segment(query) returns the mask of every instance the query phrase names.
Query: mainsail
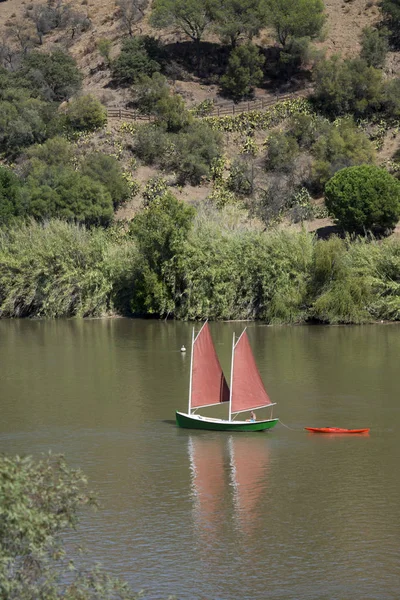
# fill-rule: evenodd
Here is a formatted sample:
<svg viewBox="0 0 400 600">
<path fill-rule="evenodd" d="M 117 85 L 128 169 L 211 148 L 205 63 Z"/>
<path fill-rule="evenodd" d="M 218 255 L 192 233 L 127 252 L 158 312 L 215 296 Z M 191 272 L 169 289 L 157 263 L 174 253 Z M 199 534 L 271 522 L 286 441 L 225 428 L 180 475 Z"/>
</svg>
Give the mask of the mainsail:
<svg viewBox="0 0 400 600">
<path fill-rule="evenodd" d="M 236 413 L 246 411 L 271 405 L 272 403 L 266 391 L 254 359 L 246 331 L 243 332 L 233 348 L 232 372 L 231 377 L 231 413 Z"/>
<path fill-rule="evenodd" d="M 229 401 L 229 389 L 217 356 L 209 329 L 208 322 L 206 322 L 192 343 L 192 360 L 191 379 L 189 403 L 189 412 L 192 409 L 216 404 Z"/>
</svg>

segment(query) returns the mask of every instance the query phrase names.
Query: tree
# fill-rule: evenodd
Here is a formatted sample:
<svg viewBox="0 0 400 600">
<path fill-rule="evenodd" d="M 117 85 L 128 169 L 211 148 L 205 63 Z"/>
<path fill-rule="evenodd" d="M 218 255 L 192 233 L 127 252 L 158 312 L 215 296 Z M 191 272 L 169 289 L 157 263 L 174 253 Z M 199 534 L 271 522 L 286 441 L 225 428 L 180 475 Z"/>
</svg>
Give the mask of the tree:
<svg viewBox="0 0 400 600">
<path fill-rule="evenodd" d="M 294 159 L 299 155 L 299 147 L 296 139 L 287 132 L 279 131 L 271 133 L 266 140 L 267 156 L 266 154 L 265 166 L 268 171 L 290 172 L 293 168 Z"/>
<path fill-rule="evenodd" d="M 386 24 L 391 33 L 391 40 L 394 45 L 398 46 L 400 42 L 400 0 L 382 0 L 380 5 L 383 16 Z"/>
<path fill-rule="evenodd" d="M 13 90 L 13 93 L 9 100 L 0 101 L 0 151 L 5 153 L 9 156 L 14 157 L 20 152 L 22 148 L 38 142 L 43 142 L 47 136 L 47 126 L 50 116 L 47 109 L 46 103 L 34 98 L 30 98 L 25 90 Z"/>
<path fill-rule="evenodd" d="M 0 226 L 9 223 L 14 217 L 19 216 L 23 213 L 23 208 L 21 204 L 21 183 L 17 176 L 8 168 L 0 166 Z"/>
<path fill-rule="evenodd" d="M 381 105 L 383 92 L 382 71 L 368 65 L 363 59 L 346 59 L 342 61 L 338 55 L 329 59 L 321 61 L 314 70 L 315 88 L 314 100 L 324 112 L 333 115 L 341 115 L 349 112 L 359 116 L 378 109 Z"/>
<path fill-rule="evenodd" d="M 107 122 L 107 110 L 95 96 L 89 94 L 87 95 L 79 96 L 69 102 L 65 112 L 66 116 L 66 125 L 72 129 L 80 131 L 91 131 L 103 127 Z"/>
<path fill-rule="evenodd" d="M 339 171 L 328 181 L 325 187 L 325 199 L 327 207 L 336 220 L 346 231 L 355 232 L 362 232 L 376 229 L 381 230 L 393 229 L 400 217 L 400 181 L 381 168 L 370 165 L 363 165 L 346 168 Z"/>
<path fill-rule="evenodd" d="M 377 68 L 382 68 L 385 62 L 386 56 L 389 49 L 388 36 L 388 32 L 386 28 L 377 29 L 370 27 L 366 27 L 362 30 L 361 39 L 361 47 L 360 58 L 364 60 L 368 65 Z"/>
<path fill-rule="evenodd" d="M 61 50 L 56 50 L 48 54 L 36 51 L 32 52 L 24 57 L 21 67 L 20 74 L 31 83 L 33 89 L 47 101 L 56 101 L 60 102 L 68 99 L 80 89 L 82 81 L 82 76 L 77 67 L 75 60 Z"/>
<path fill-rule="evenodd" d="M 231 96 L 236 100 L 250 95 L 254 87 L 262 81 L 263 77 L 263 72 L 262 68 L 265 61 L 265 56 L 261 55 L 257 47 L 249 42 L 246 44 L 233 49 L 229 57 L 228 66 L 226 72 L 220 79 L 221 87 L 224 93 Z"/>
<path fill-rule="evenodd" d="M 158 118 L 157 122 L 165 128 L 167 132 L 176 133 L 183 129 L 187 128 L 193 121 L 193 117 L 191 113 L 186 110 L 183 98 L 178 94 L 170 94 L 166 96 L 163 96 L 158 100 L 154 111 Z"/>
<path fill-rule="evenodd" d="M 391 116 L 397 118 L 400 116 L 400 78 L 394 78 L 385 82 L 384 89 L 384 106 L 387 113 Z"/>
<path fill-rule="evenodd" d="M 119 161 L 113 157 L 99 152 L 94 152 L 86 156 L 81 169 L 82 174 L 86 175 L 93 180 L 101 183 L 110 194 L 115 208 L 128 199 L 130 195 L 130 187 L 122 172 Z"/>
<path fill-rule="evenodd" d="M 38 165 L 37 169 L 29 176 L 23 191 L 24 197 L 27 207 L 27 214 L 41 220 L 45 219 L 56 218 L 88 225 L 108 225 L 113 217 L 113 206 L 110 194 L 101 183 L 68 167 L 56 166 L 47 167 Z"/>
<path fill-rule="evenodd" d="M 312 147 L 311 152 L 315 159 L 312 169 L 312 184 L 316 192 L 322 191 L 325 184 L 336 172 L 346 167 L 364 164 L 372 164 L 375 160 L 375 151 L 373 145 L 367 137 L 355 124 L 351 119 L 344 119 L 335 124 L 330 126 L 329 129 L 318 138 Z"/>
<path fill-rule="evenodd" d="M 146 114 L 155 114 L 157 110 L 157 103 L 161 100 L 169 96 L 170 92 L 167 80 L 164 76 L 157 72 L 156 72 L 150 77 L 146 75 L 139 76 L 137 83 L 132 86 L 132 93 L 135 104 L 141 113 Z"/>
<path fill-rule="evenodd" d="M 151 76 L 156 72 L 160 71 L 160 65 L 157 59 L 160 51 L 158 45 L 153 38 L 146 36 L 140 37 L 130 38 L 123 40 L 122 46 L 120 54 L 112 64 L 112 71 L 113 77 L 122 83 L 137 83 L 143 75 Z"/>
<path fill-rule="evenodd" d="M 306 37 L 312 39 L 319 35 L 326 18 L 324 12 L 324 5 L 322 0 L 266 0 L 267 4 L 267 22 L 274 28 L 278 42 L 284 47 L 294 38 L 302 38 Z"/>
<path fill-rule="evenodd" d="M 250 40 L 256 35 L 265 24 L 266 17 L 265 4 L 262 0 L 220 0 L 214 16 L 216 32 L 224 43 L 228 42 L 233 49 L 236 46 L 239 39 L 244 37 Z"/>
<path fill-rule="evenodd" d="M 213 22 L 215 11 L 215 0 L 155 0 L 151 16 L 151 21 L 154 26 L 160 28 L 164 28 L 172 25 L 179 28 L 191 39 L 196 43 L 198 53 L 199 51 L 199 44 L 205 32 Z"/>
<path fill-rule="evenodd" d="M 210 177 L 211 166 L 214 160 L 220 156 L 221 152 L 221 136 L 219 132 L 212 130 L 209 126 L 204 123 L 197 121 L 192 124 L 187 130 L 176 135 L 175 150 L 170 157 L 166 160 L 165 167 L 177 174 L 178 182 L 182 185 L 189 182 L 193 185 L 199 185 L 202 180 Z"/>
<path fill-rule="evenodd" d="M 144 260 L 142 268 L 135 281 L 134 297 L 132 303 L 132 312 L 147 313 L 155 313 L 161 315 L 172 313 L 175 309 L 177 297 L 182 293 L 182 283 L 177 275 L 177 261 L 192 224 L 195 212 L 194 208 L 178 200 L 171 193 L 164 193 L 153 200 L 146 209 L 136 215 L 133 220 L 130 228 L 130 232 L 136 240 Z"/>
<path fill-rule="evenodd" d="M 0 538 L 0 597 L 9 600 L 31 600 L 36 599 L 59 600 L 63 598 L 93 600 L 100 597 L 105 600 L 132 600 L 137 597 L 126 585 L 98 569 L 76 571 L 68 551 L 68 545 L 63 543 L 62 534 L 75 528 L 78 522 L 78 514 L 81 509 L 94 504 L 93 495 L 89 492 L 86 479 L 82 472 L 70 468 L 61 456 L 50 455 L 38 461 L 29 456 L 25 458 L 0 456 L 0 487 L 1 509 Z"/>
<path fill-rule="evenodd" d="M 133 28 L 136 23 L 143 18 L 145 10 L 148 4 L 148 0 L 117 0 L 117 5 L 119 8 L 119 12 L 123 29 L 126 30 L 129 36 L 133 37 Z"/>
</svg>

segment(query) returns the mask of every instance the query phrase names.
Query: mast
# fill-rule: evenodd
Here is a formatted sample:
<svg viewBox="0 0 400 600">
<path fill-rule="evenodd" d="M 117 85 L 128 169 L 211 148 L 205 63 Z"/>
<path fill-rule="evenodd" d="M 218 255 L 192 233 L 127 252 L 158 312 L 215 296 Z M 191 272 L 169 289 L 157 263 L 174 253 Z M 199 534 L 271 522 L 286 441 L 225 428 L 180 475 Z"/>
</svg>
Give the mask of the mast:
<svg viewBox="0 0 400 600">
<path fill-rule="evenodd" d="M 232 391 L 233 377 L 234 359 L 235 339 L 235 334 L 233 331 L 232 355 L 231 360 L 231 369 L 230 382 L 229 409 L 229 421 L 231 421 L 232 410 L 231 409 Z"/>
<path fill-rule="evenodd" d="M 191 410 L 191 406 L 192 386 L 192 382 L 193 364 L 193 360 L 194 340 L 194 328 L 193 326 L 192 333 L 192 343 L 191 352 L 190 373 L 189 393 L 188 408 L 188 413 L 190 416 Z"/>
</svg>

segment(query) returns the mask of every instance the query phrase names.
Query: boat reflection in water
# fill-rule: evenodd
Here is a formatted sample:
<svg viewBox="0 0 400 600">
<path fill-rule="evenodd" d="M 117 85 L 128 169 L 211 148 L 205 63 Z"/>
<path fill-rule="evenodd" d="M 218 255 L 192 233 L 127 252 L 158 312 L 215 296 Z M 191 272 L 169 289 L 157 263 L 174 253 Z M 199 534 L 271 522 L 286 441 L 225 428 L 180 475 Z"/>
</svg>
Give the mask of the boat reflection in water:
<svg viewBox="0 0 400 600">
<path fill-rule="evenodd" d="M 269 445 L 265 435 L 251 436 L 246 434 L 238 435 L 220 435 L 212 436 L 208 434 L 190 435 L 188 445 L 191 470 L 193 498 L 193 513 L 194 525 L 199 537 L 206 546 L 215 550 L 224 538 L 223 533 L 225 528 L 236 529 L 242 534 L 251 535 L 258 520 L 257 515 L 262 509 L 262 499 L 267 487 L 267 479 L 269 467 Z"/>
</svg>

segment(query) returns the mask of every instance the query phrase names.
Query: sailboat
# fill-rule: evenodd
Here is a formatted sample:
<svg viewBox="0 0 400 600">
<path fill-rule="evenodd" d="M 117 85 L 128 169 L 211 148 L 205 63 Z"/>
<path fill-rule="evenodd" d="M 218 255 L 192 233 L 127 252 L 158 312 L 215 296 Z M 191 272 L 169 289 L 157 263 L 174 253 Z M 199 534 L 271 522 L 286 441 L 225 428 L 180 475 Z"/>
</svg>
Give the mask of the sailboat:
<svg viewBox="0 0 400 600">
<path fill-rule="evenodd" d="M 280 419 L 272 417 L 272 408 L 275 404 L 270 399 L 266 391 L 254 359 L 248 337 L 245 329 L 236 341 L 233 335 L 230 389 L 229 389 L 215 350 L 207 320 L 195 338 L 193 328 L 190 375 L 188 413 L 176 412 L 176 422 L 179 427 L 204 430 L 235 431 L 245 432 L 266 430 L 275 426 Z M 197 409 L 217 405 L 222 403 L 227 403 L 229 407 L 229 414 L 228 419 L 220 419 L 207 417 L 196 413 Z M 247 412 L 266 407 L 271 407 L 271 418 L 264 420 L 235 420 L 240 413 Z"/>
</svg>

